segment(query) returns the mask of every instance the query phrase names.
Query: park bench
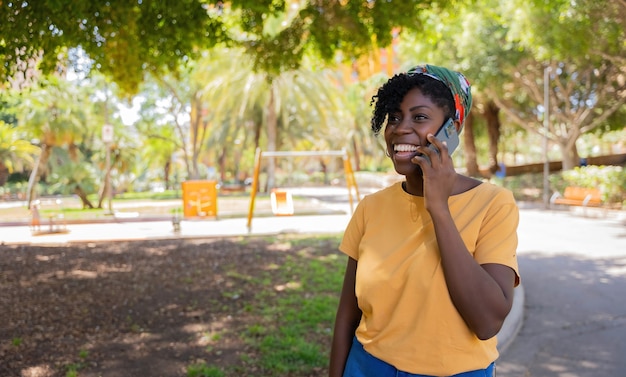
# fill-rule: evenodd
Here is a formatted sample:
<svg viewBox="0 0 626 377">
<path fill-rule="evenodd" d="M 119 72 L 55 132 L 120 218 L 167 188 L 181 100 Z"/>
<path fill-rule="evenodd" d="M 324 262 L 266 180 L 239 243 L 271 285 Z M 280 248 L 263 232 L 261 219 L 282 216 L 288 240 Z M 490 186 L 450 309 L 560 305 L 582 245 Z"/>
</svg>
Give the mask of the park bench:
<svg viewBox="0 0 626 377">
<path fill-rule="evenodd" d="M 595 207 L 599 207 L 603 204 L 600 190 L 593 188 L 574 187 L 570 186 L 565 189 L 562 196 L 559 192 L 555 192 L 550 199 L 550 203 L 554 205 L 567 205 L 572 206 Z"/>
<path fill-rule="evenodd" d="M 31 218 L 30 227 L 32 235 L 39 235 L 59 233 L 68 233 L 65 217 L 63 212 L 51 212 L 44 215 L 40 214 L 40 204 L 38 200 L 31 206 Z M 47 222 L 45 225 L 41 217 L 47 218 Z M 61 201 L 57 199 L 56 204 L 60 205 Z"/>
</svg>

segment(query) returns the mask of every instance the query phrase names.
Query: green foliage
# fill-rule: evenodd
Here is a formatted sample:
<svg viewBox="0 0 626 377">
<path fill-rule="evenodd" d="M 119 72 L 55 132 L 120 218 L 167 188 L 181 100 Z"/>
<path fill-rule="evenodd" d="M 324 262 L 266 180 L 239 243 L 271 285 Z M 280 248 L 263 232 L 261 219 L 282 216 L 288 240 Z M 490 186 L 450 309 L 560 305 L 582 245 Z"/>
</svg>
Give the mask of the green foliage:
<svg viewBox="0 0 626 377">
<path fill-rule="evenodd" d="M 625 32 L 626 21 L 623 4 L 613 1 L 581 0 L 576 1 L 564 0 L 535 0 L 531 1 L 523 0 L 509 1 L 513 17 L 513 23 L 518 24 L 516 37 L 528 48 L 534 51 L 541 61 L 553 59 L 564 60 L 580 57 L 586 60 L 590 57 L 598 59 L 623 53 Z"/>
<path fill-rule="evenodd" d="M 398 2 L 368 1 L 343 1 L 307 2 L 300 6 L 295 2 L 280 0 L 239 0 L 228 2 L 212 0 L 181 0 L 176 2 L 111 0 L 104 2 L 86 0 L 74 1 L 42 0 L 29 2 L 0 2 L 0 53 L 5 62 L 0 68 L 0 78 L 12 77 L 18 71 L 26 71 L 28 63 L 41 59 L 40 67 L 46 72 L 55 71 L 60 55 L 69 58 L 78 67 L 83 64 L 80 54 L 72 50 L 79 47 L 93 62 L 93 67 L 113 79 L 126 92 L 135 93 L 143 79 L 144 72 L 176 71 L 179 66 L 197 57 L 199 53 L 220 43 L 244 46 L 254 58 L 256 70 L 274 75 L 286 69 L 298 69 L 305 54 L 312 53 L 327 61 L 335 59 L 335 52 L 341 50 L 346 58 L 362 55 L 374 46 L 385 46 L 391 42 L 391 31 L 393 27 L 420 28 L 415 15 L 426 8 L 431 0 L 410 0 Z"/>
<path fill-rule="evenodd" d="M 551 176 L 551 183 L 562 193 L 565 187 L 570 186 L 575 186 L 587 188 L 596 188 L 600 190 L 602 194 L 603 201 L 607 203 L 622 203 L 626 198 L 626 170 L 620 166 L 587 166 L 583 167 L 577 167 L 571 170 L 565 171 L 560 174 Z"/>
<path fill-rule="evenodd" d="M 19 129 L 0 120 L 0 168 L 4 166 L 7 169 L 8 173 L 21 172 L 26 168 L 32 167 L 34 163 L 33 155 L 39 151 L 39 148 L 33 145 L 29 141 L 24 140 L 24 136 Z M 0 178 L 0 187 L 4 184 L 3 178 Z"/>
<path fill-rule="evenodd" d="M 142 79 L 144 71 L 176 67 L 180 61 L 193 57 L 199 45 L 206 47 L 224 38 L 220 21 L 209 18 L 204 5 L 199 0 L 181 0 L 176 2 L 111 0 L 106 2 L 41 0 L 29 2 L 0 2 L 0 33 L 3 37 L 0 44 L 0 52 L 6 63 L 0 67 L 0 76 L 5 77 L 13 75 L 18 67 L 12 66 L 7 62 L 28 61 L 42 53 L 41 67 L 46 73 L 56 69 L 59 54 L 69 54 L 67 49 L 80 46 L 94 62 L 94 67 L 112 78 L 124 88 L 131 91 L 135 90 Z"/>
</svg>

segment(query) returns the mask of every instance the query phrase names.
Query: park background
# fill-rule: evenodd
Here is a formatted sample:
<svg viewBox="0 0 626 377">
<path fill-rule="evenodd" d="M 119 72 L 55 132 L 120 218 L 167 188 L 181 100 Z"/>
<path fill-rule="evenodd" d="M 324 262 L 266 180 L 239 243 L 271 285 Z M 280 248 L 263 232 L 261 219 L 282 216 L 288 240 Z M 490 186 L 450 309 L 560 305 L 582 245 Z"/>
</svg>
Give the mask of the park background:
<svg viewBox="0 0 626 377">
<path fill-rule="evenodd" d="M 183 182 L 202 180 L 217 183 L 219 212 L 235 202 L 247 210 L 256 151 L 347 151 L 362 193 L 396 180 L 381 141 L 369 132 L 370 100 L 377 87 L 394 74 L 419 63 L 433 63 L 462 71 L 473 85 L 474 105 L 453 160 L 460 172 L 510 188 L 519 201 L 545 205 L 554 192 L 573 186 L 600 189 L 603 207 L 620 211 L 624 205 L 626 140 L 626 4 L 625 0 L 442 1 L 247 0 L 231 1 L 185 0 L 176 2 L 111 0 L 106 2 L 45 0 L 33 2 L 0 2 L 0 197 L 0 219 L 4 224 L 29 222 L 33 204 L 42 205 L 42 215 L 57 216 L 61 211 L 66 222 L 123 219 L 135 214 L 171 218 L 182 209 Z M 223 320 L 218 328 L 199 328 L 195 343 L 180 341 L 186 352 L 194 346 L 193 355 L 180 359 L 157 351 L 152 358 L 129 357 L 138 372 L 166 365 L 188 375 L 320 375 L 326 366 L 325 350 L 343 264 L 336 254 L 337 237 L 297 240 L 280 238 L 253 242 L 241 240 L 99 245 L 89 244 L 85 250 L 14 247 L 6 249 L 2 267 L 9 323 L 32 323 L 42 315 L 41 328 L 26 326 L 6 337 L 0 347 L 2 359 L 24 373 L 39 371 L 41 375 L 89 375 L 114 364 L 111 351 L 103 348 L 104 331 L 97 335 L 84 316 L 103 313 L 107 331 L 119 331 L 117 340 L 147 345 L 146 337 L 165 336 L 179 304 L 188 324 L 211 323 L 199 310 Z M 269 190 L 284 187 L 345 187 L 343 163 L 335 157 L 299 157 L 267 160 L 261 174 L 259 206 L 267 208 Z M 124 315 L 127 305 L 108 311 L 124 292 L 136 311 L 145 306 L 147 313 Z M 51 285 L 42 292 L 10 284 L 22 279 Z M 71 262 L 81 275 L 76 281 L 64 273 Z M 163 307 L 171 297 L 184 297 L 185 302 Z M 248 322 L 231 323 L 233 312 Z M 145 296 L 160 298 L 147 306 Z M 71 324 L 65 334 L 58 323 Z M 272 264 L 272 270 L 253 269 Z M 80 333 L 94 336 L 85 342 Z"/>
<path fill-rule="evenodd" d="M 462 134 L 462 145 L 454 156 L 456 167 L 467 174 L 511 187 L 519 200 L 547 201 L 547 197 L 569 185 L 600 188 L 605 202 L 620 207 L 624 199 L 626 92 L 626 6 L 622 0 L 595 1 L 505 1 L 438 2 L 422 1 L 390 2 L 313 1 L 219 2 L 192 0 L 175 4 L 115 1 L 98 4 L 49 1 L 1 4 L 0 53 L 3 58 L 0 121 L 0 193 L 3 200 L 24 199 L 28 210 L 38 197 L 52 196 L 81 198 L 79 208 L 98 208 L 112 213 L 111 200 L 152 192 L 169 197 L 182 197 L 181 183 L 187 180 L 214 180 L 225 190 L 244 186 L 250 181 L 256 151 L 306 151 L 347 150 L 355 172 L 393 173 L 380 139 L 369 132 L 370 100 L 377 87 L 393 74 L 425 61 L 463 71 L 473 84 L 474 107 Z M 263 166 L 261 192 L 282 186 L 345 184 L 342 163 L 333 157 L 268 159 Z"/>
</svg>

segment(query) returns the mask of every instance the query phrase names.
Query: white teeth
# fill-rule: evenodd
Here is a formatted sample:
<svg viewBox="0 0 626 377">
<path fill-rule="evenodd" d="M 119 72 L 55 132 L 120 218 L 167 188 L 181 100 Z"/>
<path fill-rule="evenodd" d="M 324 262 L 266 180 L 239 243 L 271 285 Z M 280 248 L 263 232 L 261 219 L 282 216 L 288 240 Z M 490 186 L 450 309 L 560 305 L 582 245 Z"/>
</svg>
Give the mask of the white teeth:
<svg viewBox="0 0 626 377">
<path fill-rule="evenodd" d="M 417 151 L 417 146 L 408 144 L 398 144 L 394 145 L 394 151 L 399 152 L 413 152 Z"/>
</svg>

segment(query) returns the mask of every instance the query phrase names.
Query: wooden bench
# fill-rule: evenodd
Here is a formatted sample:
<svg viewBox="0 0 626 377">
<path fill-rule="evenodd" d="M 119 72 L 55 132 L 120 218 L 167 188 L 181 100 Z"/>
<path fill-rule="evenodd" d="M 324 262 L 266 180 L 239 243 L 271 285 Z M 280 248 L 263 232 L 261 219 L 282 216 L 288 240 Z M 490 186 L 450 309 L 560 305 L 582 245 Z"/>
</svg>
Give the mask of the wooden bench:
<svg viewBox="0 0 626 377">
<path fill-rule="evenodd" d="M 559 192 L 555 192 L 550 199 L 550 203 L 553 204 L 589 207 L 598 207 L 602 206 L 602 198 L 600 190 L 593 188 L 572 187 L 567 187 L 562 196 Z"/>
</svg>

